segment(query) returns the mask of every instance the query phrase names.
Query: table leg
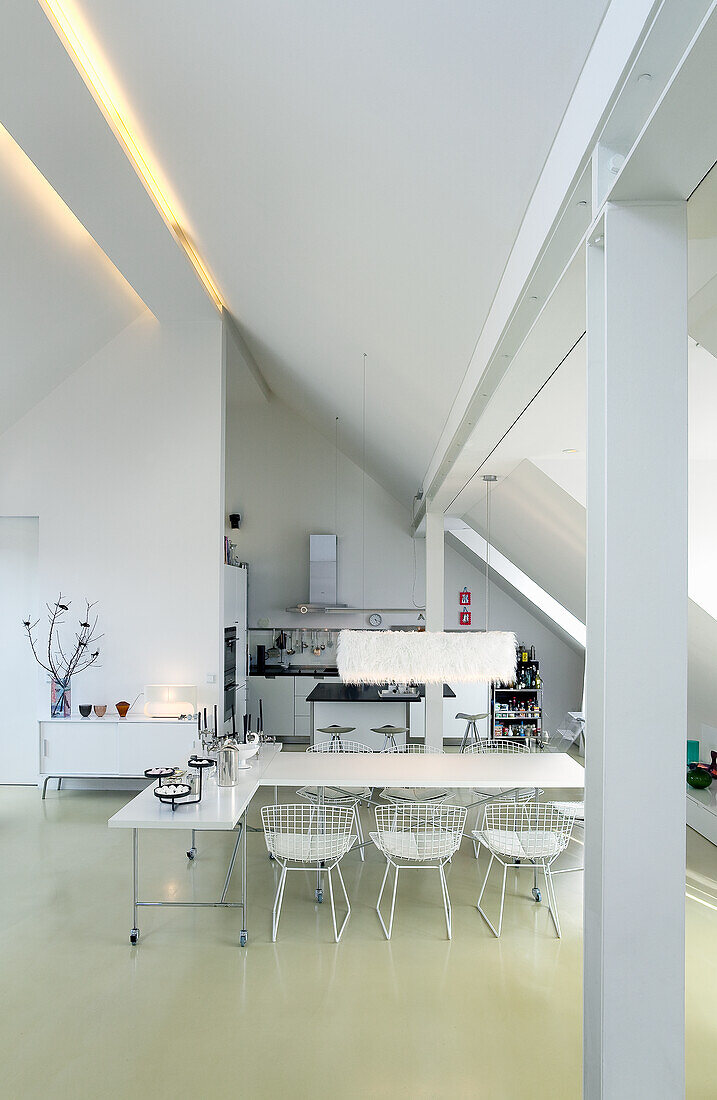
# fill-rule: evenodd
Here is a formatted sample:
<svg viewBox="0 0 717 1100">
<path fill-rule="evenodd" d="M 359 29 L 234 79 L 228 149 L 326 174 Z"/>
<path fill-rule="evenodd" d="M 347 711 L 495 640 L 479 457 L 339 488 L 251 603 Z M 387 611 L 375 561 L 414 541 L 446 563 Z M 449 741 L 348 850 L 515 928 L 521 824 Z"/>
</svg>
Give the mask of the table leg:
<svg viewBox="0 0 717 1100">
<path fill-rule="evenodd" d="M 240 935 L 240 946 L 246 946 L 248 939 L 247 922 L 247 813 L 248 807 L 242 816 L 241 825 L 241 860 L 242 894 L 242 913 L 243 925 Z"/>
<path fill-rule="evenodd" d="M 137 912 L 138 892 L 138 829 L 132 829 L 133 835 L 133 926 L 130 932 L 130 941 L 133 945 L 137 943 L 139 935 Z"/>
<path fill-rule="evenodd" d="M 190 848 L 187 852 L 187 857 L 191 860 L 195 859 L 196 853 L 196 832 L 193 828 L 191 831 L 191 844 Z"/>
<path fill-rule="evenodd" d="M 240 842 L 244 833 L 243 823 L 240 823 L 239 830 L 234 847 L 227 872 L 222 892 L 220 898 L 220 903 L 224 903 L 228 889 L 236 858 Z"/>
</svg>

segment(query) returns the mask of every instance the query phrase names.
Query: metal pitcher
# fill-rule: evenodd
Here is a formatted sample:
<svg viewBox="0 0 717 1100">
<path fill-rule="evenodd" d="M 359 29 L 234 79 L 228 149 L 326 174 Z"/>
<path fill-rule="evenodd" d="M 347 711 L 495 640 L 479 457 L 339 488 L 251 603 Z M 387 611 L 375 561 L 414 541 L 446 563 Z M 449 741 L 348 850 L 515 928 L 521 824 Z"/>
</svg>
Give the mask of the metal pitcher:
<svg viewBox="0 0 717 1100">
<path fill-rule="evenodd" d="M 237 742 L 231 738 L 223 742 L 217 753 L 217 784 L 224 787 L 237 785 L 239 781 L 240 759 Z"/>
</svg>

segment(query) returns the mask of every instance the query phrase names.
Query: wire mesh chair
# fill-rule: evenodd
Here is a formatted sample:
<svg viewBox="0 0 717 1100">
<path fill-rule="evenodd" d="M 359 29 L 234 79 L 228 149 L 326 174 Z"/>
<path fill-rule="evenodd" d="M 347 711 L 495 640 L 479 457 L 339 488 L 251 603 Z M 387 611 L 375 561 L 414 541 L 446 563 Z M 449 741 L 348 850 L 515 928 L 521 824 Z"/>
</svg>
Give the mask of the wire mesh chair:
<svg viewBox="0 0 717 1100">
<path fill-rule="evenodd" d="M 351 907 L 340 868 L 340 862 L 357 838 L 351 833 L 355 819 L 353 807 L 348 806 L 317 806 L 301 804 L 265 805 L 261 811 L 266 844 L 269 852 L 281 867 L 281 871 L 272 914 L 272 941 L 276 941 L 287 873 L 296 870 L 305 871 L 308 865 L 315 865 L 327 872 L 335 942 L 339 942 L 351 913 Z M 338 874 L 348 911 L 341 926 L 337 929 L 332 877 L 334 868 Z"/>
<path fill-rule="evenodd" d="M 485 806 L 482 828 L 474 830 L 473 835 L 479 844 L 484 847 L 491 857 L 477 902 L 478 910 L 496 937 L 500 937 L 504 908 L 507 868 L 542 870 L 544 878 L 549 909 L 558 939 L 561 933 L 551 867 L 553 862 L 567 847 L 570 841 L 574 820 L 574 814 L 558 811 L 552 804 L 526 803 L 495 803 Z M 492 866 L 496 859 L 503 867 L 500 909 L 497 929 L 489 919 L 481 904 Z M 533 887 L 533 897 L 540 901 L 540 896 Z"/>
<path fill-rule="evenodd" d="M 370 801 L 371 791 L 369 787 L 347 787 L 329 786 L 322 788 L 306 786 L 299 789 L 296 795 L 315 805 L 346 806 L 353 808 L 355 824 L 361 861 L 365 860 L 365 840 L 360 815 L 360 801 Z M 334 740 L 310 746 L 306 751 L 316 753 L 373 753 L 371 748 L 359 742 Z"/>
<path fill-rule="evenodd" d="M 402 804 L 407 802 L 438 805 L 444 802 L 449 792 L 445 790 L 433 788 L 403 788 L 395 787 L 383 789 L 380 797 L 392 803 Z M 382 751 L 391 754 L 421 754 L 442 755 L 442 750 L 436 747 L 423 744 L 396 746 Z"/>
<path fill-rule="evenodd" d="M 572 814 L 574 818 L 573 834 L 571 838 L 574 842 L 584 844 L 584 801 L 552 801 L 550 804 L 560 813 Z M 584 865 L 574 867 L 559 868 L 551 873 L 554 875 L 575 872 L 584 870 Z M 574 834 L 577 827 L 581 828 L 583 835 L 583 841 L 579 840 Z"/>
<path fill-rule="evenodd" d="M 523 803 L 533 800 L 543 791 L 539 789 L 531 788 L 472 788 L 473 793 L 479 796 L 478 801 L 472 803 L 468 808 L 477 806 L 476 828 L 483 808 L 492 802 Z M 529 746 L 509 739 L 493 739 L 489 741 L 481 741 L 466 748 L 466 753 L 493 754 L 525 754 L 530 752 Z M 474 839 L 474 856 L 478 859 L 478 845 Z"/>
<path fill-rule="evenodd" d="M 466 817 L 466 808 L 449 806 L 434 806 L 417 803 L 400 805 L 380 806 L 375 808 L 376 826 L 377 831 L 370 834 L 372 840 L 386 858 L 386 868 L 377 900 L 376 910 L 387 940 L 391 938 L 395 909 L 397 886 L 400 869 L 433 869 L 439 872 L 448 940 L 451 939 L 452 912 L 445 875 L 445 867 L 460 846 Z M 389 871 L 392 866 L 395 870 L 390 917 L 387 928 L 381 913 L 380 906 Z"/>
</svg>

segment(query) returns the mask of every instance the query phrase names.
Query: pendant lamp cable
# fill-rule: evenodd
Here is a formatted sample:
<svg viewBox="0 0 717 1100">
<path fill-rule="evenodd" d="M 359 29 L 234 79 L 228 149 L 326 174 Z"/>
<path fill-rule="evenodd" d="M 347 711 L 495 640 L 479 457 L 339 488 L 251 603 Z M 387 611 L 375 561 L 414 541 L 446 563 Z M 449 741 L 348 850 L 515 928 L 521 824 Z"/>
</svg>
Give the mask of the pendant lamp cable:
<svg viewBox="0 0 717 1100">
<path fill-rule="evenodd" d="M 483 480 L 486 487 L 486 555 L 485 562 L 486 566 L 485 571 L 485 628 L 487 634 L 489 630 L 490 616 L 490 562 L 491 540 L 491 487 L 497 480 L 496 475 L 483 475 Z"/>
<path fill-rule="evenodd" d="M 339 417 L 335 417 L 335 475 L 334 498 L 335 496 L 334 507 L 335 516 L 334 523 L 334 532 L 338 538 L 338 491 L 339 469 L 338 431 L 339 429 Z"/>
<path fill-rule="evenodd" d="M 363 383 L 362 406 L 362 607 L 366 609 L 366 592 L 365 583 L 366 577 L 365 568 L 366 546 L 366 509 L 365 505 L 366 489 L 366 386 L 367 354 L 363 352 Z"/>
<path fill-rule="evenodd" d="M 486 595 L 485 599 L 486 611 L 486 634 L 489 630 L 490 612 L 490 582 L 489 578 L 490 564 L 490 549 L 491 545 L 490 540 L 491 533 L 490 524 L 490 485 L 486 484 L 486 510 L 487 524 L 486 528 L 487 532 L 486 551 Z"/>
</svg>

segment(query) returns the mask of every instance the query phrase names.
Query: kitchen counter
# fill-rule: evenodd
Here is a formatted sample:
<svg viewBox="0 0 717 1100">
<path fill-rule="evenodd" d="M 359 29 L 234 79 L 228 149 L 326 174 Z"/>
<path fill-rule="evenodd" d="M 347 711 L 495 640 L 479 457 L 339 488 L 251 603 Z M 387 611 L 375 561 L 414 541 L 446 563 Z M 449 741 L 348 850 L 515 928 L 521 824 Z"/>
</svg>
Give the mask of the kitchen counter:
<svg viewBox="0 0 717 1100">
<path fill-rule="evenodd" d="M 318 678 L 329 677 L 338 677 L 338 670 L 337 666 L 311 665 L 290 665 L 287 669 L 279 666 L 266 666 L 262 671 L 253 665 L 249 674 L 253 676 L 264 676 L 268 678 L 306 676 Z"/>
<path fill-rule="evenodd" d="M 378 685 L 354 685 L 341 682 L 337 684 L 319 684 L 307 696 L 308 702 L 360 702 L 383 703 L 401 703 L 417 701 L 412 698 L 401 696 L 381 695 Z M 445 683 L 443 689 L 443 698 L 450 698 L 455 697 L 455 692 Z M 417 696 L 420 700 L 425 697 L 425 685 L 416 685 Z"/>
</svg>

